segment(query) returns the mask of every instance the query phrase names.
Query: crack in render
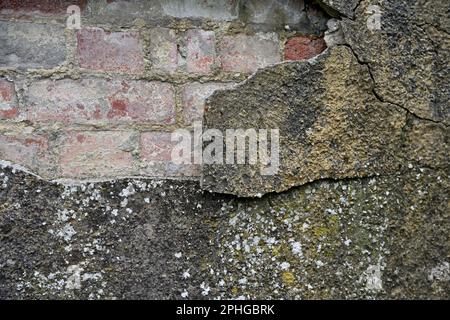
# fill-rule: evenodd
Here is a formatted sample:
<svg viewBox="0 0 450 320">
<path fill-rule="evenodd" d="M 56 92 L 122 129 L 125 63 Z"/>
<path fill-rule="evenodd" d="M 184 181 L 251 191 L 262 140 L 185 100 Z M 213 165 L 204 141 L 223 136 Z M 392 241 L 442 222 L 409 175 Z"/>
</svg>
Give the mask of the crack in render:
<svg viewBox="0 0 450 320">
<path fill-rule="evenodd" d="M 357 11 L 364 0 L 359 0 L 359 1 L 353 9 L 352 11 L 353 11 L 354 18 L 350 20 L 354 20 L 355 19 L 356 21 L 356 11 Z"/>
<path fill-rule="evenodd" d="M 377 178 L 390 177 L 396 176 L 394 173 L 389 174 L 387 173 L 373 173 L 365 175 L 357 176 L 358 175 L 338 178 L 328 177 L 314 179 L 310 181 L 300 184 L 291 186 L 285 190 L 268 192 L 263 194 L 260 196 L 239 196 L 235 194 L 228 193 L 214 192 L 208 192 L 213 195 L 228 196 L 234 199 L 246 200 L 250 201 L 255 200 L 267 200 L 270 204 L 272 196 L 277 196 L 286 194 L 293 191 L 298 190 L 312 186 L 319 183 L 328 183 L 349 182 L 361 180 L 368 180 Z"/>
<path fill-rule="evenodd" d="M 386 99 L 379 94 L 376 90 L 377 84 L 369 63 L 362 60 L 355 51 L 350 44 L 346 43 L 345 44 L 341 44 L 341 46 L 344 46 L 350 49 L 350 50 L 360 65 L 366 66 L 370 77 L 373 83 L 372 93 L 376 99 L 383 103 L 386 103 L 394 105 L 402 109 L 415 118 L 419 120 L 426 121 L 442 125 L 448 128 L 450 126 L 443 122 L 419 116 L 404 106 L 400 104 Z"/>
<path fill-rule="evenodd" d="M 348 183 L 356 181 L 365 181 L 373 179 L 383 178 L 390 177 L 395 177 L 399 175 L 403 175 L 407 170 L 400 170 L 400 168 L 397 172 L 385 173 L 373 173 L 365 175 L 357 176 L 353 176 L 338 178 L 328 177 L 315 179 L 305 183 L 297 185 L 294 185 L 285 190 L 277 192 L 276 191 L 270 192 L 264 194 L 260 197 L 243 197 L 232 194 L 224 194 L 235 199 L 247 199 L 251 201 L 256 199 L 265 200 L 272 206 L 271 202 L 272 197 L 286 194 L 290 192 L 304 188 L 310 187 L 316 184 L 323 183 L 340 183 L 338 182 Z M 425 165 L 421 165 L 421 169 L 422 168 L 434 171 L 444 170 L 446 168 L 436 167 L 432 167 Z M 224 195 L 223 193 L 215 192 L 210 193 L 214 195 Z"/>
<path fill-rule="evenodd" d="M 380 94 L 376 91 L 377 84 L 370 65 L 369 63 L 362 60 L 350 44 L 346 43 L 339 45 L 349 48 L 355 57 L 359 64 L 366 66 L 369 74 L 372 80 L 373 84 L 372 92 L 376 99 L 383 103 L 388 103 L 396 106 L 406 111 L 410 115 L 419 120 L 427 121 L 445 126 L 447 128 L 450 126 L 443 122 L 419 116 L 407 108 L 400 104 L 386 99 Z M 343 16 L 353 21 L 357 20 L 356 12 L 364 0 L 359 0 L 359 1 L 353 10 L 354 18 L 350 18 L 340 13 L 335 9 L 331 8 Z M 448 32 L 441 30 L 432 24 L 428 23 L 424 23 L 423 25 L 429 25 L 435 28 L 439 31 L 443 31 L 444 33 L 448 34 Z M 317 0 L 320 6 L 329 7 L 320 0 Z M 337 17 L 340 19 L 342 17 Z"/>
</svg>

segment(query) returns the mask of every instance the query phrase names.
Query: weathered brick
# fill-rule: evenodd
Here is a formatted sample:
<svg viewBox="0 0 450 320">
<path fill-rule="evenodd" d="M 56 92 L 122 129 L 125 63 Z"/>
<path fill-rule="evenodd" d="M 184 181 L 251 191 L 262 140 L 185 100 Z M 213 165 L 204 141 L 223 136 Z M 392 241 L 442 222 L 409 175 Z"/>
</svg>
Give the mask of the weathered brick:
<svg viewBox="0 0 450 320">
<path fill-rule="evenodd" d="M 280 27 L 289 24 L 294 26 L 304 21 L 306 17 L 303 10 L 305 5 L 303 0 L 298 0 L 294 1 L 288 0 L 245 0 L 245 4 L 242 8 L 241 15 L 247 18 L 249 22 L 276 26 Z"/>
<path fill-rule="evenodd" d="M 103 23 L 107 23 L 121 25 L 132 25 L 136 19 L 141 19 L 152 24 L 160 26 L 173 21 L 172 17 L 181 18 L 206 19 L 220 21 L 230 21 L 238 18 L 238 9 L 239 1 L 235 0 L 153 0 L 149 1 L 139 0 L 106 0 L 106 4 L 104 0 L 102 1 L 88 1 L 88 11 L 100 19 Z"/>
<path fill-rule="evenodd" d="M 14 87 L 14 83 L 4 79 L 0 79 L 0 120 L 16 118 L 19 114 L 18 103 Z"/>
<path fill-rule="evenodd" d="M 59 163 L 62 175 L 66 177 L 80 178 L 87 177 L 110 177 L 125 176 L 134 174 L 134 162 L 132 153 L 138 146 L 138 136 L 132 132 L 109 132 L 105 131 L 101 132 L 80 132 L 72 131 L 67 134 L 60 143 L 60 158 Z"/>
<path fill-rule="evenodd" d="M 86 28 L 78 31 L 77 36 L 77 54 L 80 67 L 89 69 L 118 72 L 139 73 L 144 70 L 144 64 L 142 42 L 137 32 L 106 32 L 99 28 Z"/>
<path fill-rule="evenodd" d="M 187 55 L 186 59 L 187 67 L 187 71 L 191 73 L 203 74 L 207 74 L 211 73 L 215 60 L 216 56 L 215 47 L 215 37 L 213 31 L 196 30 L 192 29 L 187 32 Z"/>
<path fill-rule="evenodd" d="M 285 60 L 304 60 L 309 59 L 316 56 L 322 52 L 327 48 L 326 43 L 323 38 L 313 38 L 305 36 L 296 36 L 288 40 L 285 45 L 284 56 Z"/>
<path fill-rule="evenodd" d="M 187 1 L 171 0 L 160 1 L 163 10 L 166 15 L 181 18 L 203 18 L 217 20 L 230 21 L 238 17 L 238 13 L 239 1 L 235 0 L 191 0 Z"/>
<path fill-rule="evenodd" d="M 193 164 L 176 164 L 172 162 L 172 151 L 177 142 L 171 142 L 172 133 L 168 132 L 146 132 L 141 134 L 140 146 L 141 154 L 141 174 L 158 177 L 167 177 L 171 176 L 176 177 L 182 176 L 197 177 L 200 175 L 200 167 Z"/>
<path fill-rule="evenodd" d="M 103 23 L 114 25 L 128 26 L 133 25 L 133 23 L 136 19 L 153 20 L 157 20 L 164 16 L 159 2 L 154 0 L 150 1 L 134 0 L 109 0 L 105 1 L 88 1 L 88 5 L 86 11 L 88 11 Z"/>
<path fill-rule="evenodd" d="M 201 121 L 203 116 L 205 105 L 205 101 L 215 90 L 228 88 L 234 85 L 234 83 L 191 83 L 184 86 L 182 95 L 183 111 L 183 116 L 186 123 L 191 123 L 194 121 Z"/>
<path fill-rule="evenodd" d="M 66 56 L 66 43 L 64 31 L 64 27 L 59 25 L 44 24 L 40 24 L 24 22 L 14 22 L 0 21 L 0 67 L 35 68 L 51 68 L 56 67 L 65 62 Z"/>
<path fill-rule="evenodd" d="M 231 72 L 235 72 L 250 73 L 255 71 L 259 68 L 262 68 L 275 63 L 280 62 L 280 57 L 278 40 L 278 36 L 274 33 L 259 33 L 253 36 L 243 35 L 224 36 L 220 44 L 218 49 L 220 57 L 221 66 L 224 71 Z"/>
<path fill-rule="evenodd" d="M 161 124 L 170 124 L 174 122 L 175 110 L 174 94 L 172 85 L 167 83 L 126 80 L 109 80 L 94 78 L 88 78 L 79 80 L 64 79 L 59 81 L 43 80 L 31 83 L 24 92 L 24 101 L 26 109 L 26 116 L 28 120 L 38 123 L 59 122 L 70 124 L 98 124 L 102 123 L 117 124 L 138 123 Z"/>
<path fill-rule="evenodd" d="M 176 71 L 178 66 L 178 53 L 176 37 L 175 33 L 173 30 L 165 28 L 156 28 L 149 31 L 150 39 L 149 51 L 151 64 L 153 70 L 160 72 L 165 72 L 172 73 Z"/>
<path fill-rule="evenodd" d="M 43 14 L 65 14 L 68 6 L 73 5 L 78 5 L 81 9 L 85 7 L 87 0 L 57 0 L 59 1 L 51 0 L 2 0 L 0 3 L 0 13 L 5 14 L 14 14 L 18 13 L 23 14 L 23 13 L 36 14 L 36 13 Z"/>
<path fill-rule="evenodd" d="M 32 134 L 20 134 L 10 133 L 8 134 L 0 134 L 0 159 L 9 161 L 26 167 L 36 172 L 43 173 L 47 172 L 50 162 L 48 159 L 48 141 L 46 137 L 42 135 Z"/>
</svg>

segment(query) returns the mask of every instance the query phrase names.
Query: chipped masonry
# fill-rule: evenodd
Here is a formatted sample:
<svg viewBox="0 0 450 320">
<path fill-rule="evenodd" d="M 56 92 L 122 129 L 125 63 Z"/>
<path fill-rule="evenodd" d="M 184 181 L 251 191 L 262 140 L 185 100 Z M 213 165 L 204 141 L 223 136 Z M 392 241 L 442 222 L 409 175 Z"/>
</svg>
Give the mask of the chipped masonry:
<svg viewBox="0 0 450 320">
<path fill-rule="evenodd" d="M 450 299 L 449 234 L 449 149 L 448 104 L 449 16 L 444 2 L 393 0 L 345 0 L 297 1 L 271 0 L 217 1 L 204 8 L 201 1 L 187 1 L 183 11 L 174 0 L 138 1 L 81 1 L 82 31 L 65 30 L 65 8 L 62 4 L 49 8 L 32 1 L 0 4 L 0 77 L 0 299 Z M 258 166 L 175 165 L 170 158 L 173 145 L 169 135 L 176 129 L 192 130 L 194 121 L 203 121 L 204 129 L 251 128 L 280 129 L 280 170 L 276 176 L 262 176 Z M 368 7 L 378 4 L 382 10 L 380 31 L 367 29 Z"/>
</svg>

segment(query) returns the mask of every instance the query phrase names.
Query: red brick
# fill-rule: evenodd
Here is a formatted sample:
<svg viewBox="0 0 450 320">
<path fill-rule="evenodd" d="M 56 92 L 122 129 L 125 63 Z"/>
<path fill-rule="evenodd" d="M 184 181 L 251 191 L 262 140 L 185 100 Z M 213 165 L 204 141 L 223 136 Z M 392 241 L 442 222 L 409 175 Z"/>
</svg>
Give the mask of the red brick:
<svg viewBox="0 0 450 320">
<path fill-rule="evenodd" d="M 306 60 L 316 56 L 323 52 L 327 48 L 326 43 L 323 38 L 314 38 L 303 36 L 296 36 L 288 40 L 285 45 L 284 56 L 285 60 Z"/>
<path fill-rule="evenodd" d="M 79 65 L 83 68 L 105 71 L 139 73 L 144 70 L 144 66 L 142 42 L 137 32 L 106 32 L 99 28 L 81 29 L 77 34 L 77 38 L 78 46 L 77 50 Z"/>
<path fill-rule="evenodd" d="M 210 74 L 213 70 L 213 68 L 216 56 L 215 47 L 215 37 L 213 31 L 193 30 L 189 30 L 187 33 L 187 55 L 186 59 L 187 67 L 187 71 L 191 73 L 202 74 Z"/>
<path fill-rule="evenodd" d="M 16 118 L 19 114 L 18 104 L 16 94 L 15 95 L 14 83 L 0 78 L 0 120 L 11 119 Z"/>
<path fill-rule="evenodd" d="M 132 175 L 135 173 L 132 153 L 137 147 L 138 139 L 135 133 L 129 132 L 77 132 L 73 131 L 68 133 L 61 143 L 60 150 L 60 159 L 59 163 L 63 177 L 83 178 L 86 177 L 112 177 Z"/>
<path fill-rule="evenodd" d="M 218 48 L 222 70 L 229 72 L 235 72 L 250 73 L 267 66 L 275 63 L 280 62 L 280 57 L 278 40 L 278 36 L 273 33 L 259 33 L 253 36 L 243 35 L 224 36 Z"/>
<path fill-rule="evenodd" d="M 51 0 L 2 0 L 0 3 L 0 11 L 3 13 L 11 12 L 12 13 L 36 13 L 36 12 L 44 14 L 65 14 L 68 6 L 73 5 L 78 5 L 82 10 L 85 6 L 88 0 L 57 0 L 59 1 Z"/>
<path fill-rule="evenodd" d="M 174 124 L 175 110 L 175 105 L 173 87 L 169 83 L 139 81 L 117 80 L 109 80 L 93 78 L 88 79 L 76 80 L 66 79 L 57 81 L 43 80 L 30 84 L 24 94 L 24 100 L 27 108 L 26 117 L 32 122 L 42 123 L 61 122 L 67 124 L 122 124 L 137 123 L 160 124 Z"/>
<path fill-rule="evenodd" d="M 149 31 L 150 39 L 149 52 L 151 64 L 152 69 L 160 73 L 172 73 L 176 71 L 178 67 L 178 49 L 175 32 L 173 30 L 165 28 L 154 28 Z"/>
<path fill-rule="evenodd" d="M 204 113 L 205 101 L 215 90 L 228 88 L 234 85 L 234 83 L 192 83 L 184 86 L 182 96 L 183 109 L 183 113 L 184 119 L 186 123 L 191 123 L 194 121 L 201 121 Z"/>
<path fill-rule="evenodd" d="M 9 161 L 26 167 L 37 172 L 47 172 L 49 163 L 48 156 L 48 141 L 45 136 L 33 134 L 16 134 L 13 133 L 9 134 L 0 134 L 0 159 Z"/>
</svg>

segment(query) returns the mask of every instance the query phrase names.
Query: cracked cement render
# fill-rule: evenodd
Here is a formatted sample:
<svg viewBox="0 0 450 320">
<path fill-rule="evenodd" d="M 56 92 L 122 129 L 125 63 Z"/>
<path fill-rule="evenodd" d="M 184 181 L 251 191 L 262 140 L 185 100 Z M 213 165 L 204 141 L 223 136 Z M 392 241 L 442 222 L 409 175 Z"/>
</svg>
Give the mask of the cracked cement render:
<svg viewBox="0 0 450 320">
<path fill-rule="evenodd" d="M 154 6 L 138 1 L 88 1 L 82 12 L 88 28 L 100 26 L 109 32 L 136 32 L 143 37 L 135 43 L 133 33 L 125 37 L 135 45 L 108 65 L 126 71 L 101 71 L 79 67 L 76 32 L 63 30 L 68 43 L 64 63 L 52 69 L 34 69 L 35 58 L 25 56 L 13 63 L 1 61 L 0 104 L 0 152 L 1 158 L 0 189 L 0 298 L 178 299 L 413 299 L 449 299 L 449 196 L 448 97 L 448 5 L 429 1 L 321 1 L 314 5 L 307 0 L 297 15 L 282 1 L 264 1 L 266 7 L 251 1 L 182 11 L 170 1 L 157 1 Z M 172 128 L 188 128 L 198 113 L 183 114 L 205 98 L 204 128 L 251 127 L 281 129 L 281 171 L 274 177 L 259 176 L 259 168 L 248 166 L 204 166 L 200 168 L 175 168 L 166 163 L 165 153 L 154 154 Z M 229 52 L 230 45 L 219 46 L 225 36 L 233 40 L 233 51 L 247 40 L 256 41 L 264 33 L 277 34 L 280 61 L 261 67 L 259 56 L 251 60 L 256 70 L 249 72 L 248 64 L 240 66 L 245 72 L 228 72 L 221 69 L 222 60 L 208 59 L 194 73 L 188 69 L 190 49 L 200 54 Z M 100 118 L 80 116 L 70 108 L 49 121 L 19 118 L 26 109 L 47 95 L 55 108 L 61 99 L 74 99 L 40 92 L 55 82 L 56 92 L 75 87 L 90 100 L 101 95 Z M 281 61 L 286 39 L 306 35 L 325 39 L 328 49 L 305 61 Z M 48 9 L 40 16 L 23 9 L 0 8 L 2 26 L 16 30 L 48 22 Z M 161 117 L 149 119 L 137 109 L 121 118 L 122 105 L 142 98 L 168 106 Z M 137 95 L 133 88 L 151 88 L 163 84 L 173 84 L 173 95 L 169 100 Z M 384 13 L 380 32 L 366 30 L 368 6 L 379 5 Z M 157 30 L 157 40 L 168 47 L 164 60 L 153 60 L 151 30 Z M 185 30 L 205 30 L 205 45 L 188 42 L 199 33 Z M 143 64 L 120 60 L 130 55 L 143 58 Z M 53 14 L 55 28 L 61 27 L 65 17 Z M 59 54 L 47 59 L 46 66 L 60 63 Z M 207 94 L 186 90 L 209 85 Z M 276 20 L 264 12 L 267 7 L 280 14 Z M 157 146 L 142 153 L 142 141 Z M 161 162 L 157 167 L 145 165 L 153 157 Z M 96 104 L 83 106 L 96 115 Z M 219 83 L 231 84 L 211 94 Z M 217 44 L 211 47 L 211 30 Z M 68 164 L 69 171 L 61 170 L 60 165 Z M 109 91 L 115 102 L 108 105 Z M 100 144 L 106 140 L 110 149 Z M 26 94 L 34 88 L 35 95 Z"/>
</svg>

